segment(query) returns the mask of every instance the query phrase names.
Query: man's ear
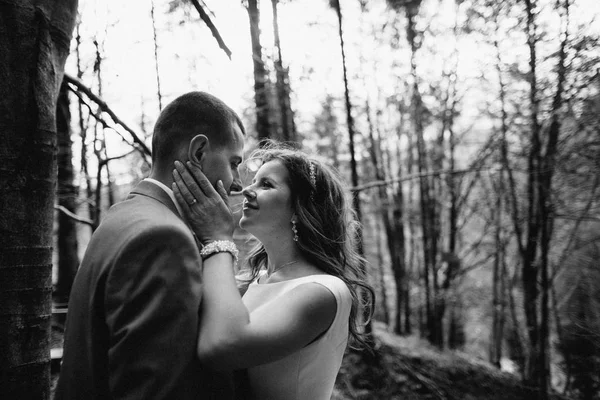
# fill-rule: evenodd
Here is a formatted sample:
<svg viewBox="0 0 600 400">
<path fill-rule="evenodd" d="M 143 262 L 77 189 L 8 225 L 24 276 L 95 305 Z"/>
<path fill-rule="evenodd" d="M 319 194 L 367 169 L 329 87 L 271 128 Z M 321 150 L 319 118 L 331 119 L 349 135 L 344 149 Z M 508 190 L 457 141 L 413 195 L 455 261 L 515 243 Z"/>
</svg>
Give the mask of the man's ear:
<svg viewBox="0 0 600 400">
<path fill-rule="evenodd" d="M 209 151 L 210 147 L 209 139 L 204 134 L 199 134 L 192 138 L 189 144 L 188 153 L 188 160 L 194 165 L 202 169 L 202 164 L 207 152 Z"/>
</svg>

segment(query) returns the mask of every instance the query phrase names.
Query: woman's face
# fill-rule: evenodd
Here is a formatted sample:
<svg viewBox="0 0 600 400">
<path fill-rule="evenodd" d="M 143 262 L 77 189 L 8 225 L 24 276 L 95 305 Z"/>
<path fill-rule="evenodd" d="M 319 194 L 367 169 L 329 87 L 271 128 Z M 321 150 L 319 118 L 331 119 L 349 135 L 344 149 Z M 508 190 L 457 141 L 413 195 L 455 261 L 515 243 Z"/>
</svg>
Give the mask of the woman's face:
<svg viewBox="0 0 600 400">
<path fill-rule="evenodd" d="M 288 184 L 289 178 L 289 173 L 281 161 L 273 160 L 262 165 L 255 176 L 251 185 L 245 188 L 242 192 L 245 197 L 240 222 L 240 227 L 251 233 L 261 241 L 271 236 L 279 237 L 283 234 L 291 235 L 291 220 L 294 213 L 291 198 L 291 189 Z"/>
</svg>

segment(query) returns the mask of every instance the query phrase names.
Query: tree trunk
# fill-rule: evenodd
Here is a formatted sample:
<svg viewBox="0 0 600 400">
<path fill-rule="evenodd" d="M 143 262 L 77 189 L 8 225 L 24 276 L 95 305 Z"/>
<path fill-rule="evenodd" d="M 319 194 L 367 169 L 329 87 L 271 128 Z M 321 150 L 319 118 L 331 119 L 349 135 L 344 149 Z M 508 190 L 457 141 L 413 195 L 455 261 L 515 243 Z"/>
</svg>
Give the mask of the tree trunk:
<svg viewBox="0 0 600 400">
<path fill-rule="evenodd" d="M 159 108 L 159 113 L 163 107 L 162 102 L 162 98 L 161 85 L 159 64 L 158 51 L 158 43 L 156 26 L 155 13 L 155 7 L 154 0 L 151 0 L 151 16 L 153 33 L 154 51 L 154 56 L 156 76 L 157 92 L 157 96 Z"/>
<path fill-rule="evenodd" d="M 346 119 L 348 131 L 350 158 L 351 176 L 352 187 L 358 186 L 358 177 L 354 139 L 355 134 L 354 127 L 354 120 L 352 114 L 352 106 L 350 96 L 348 83 L 345 50 L 343 35 L 343 19 L 339 0 L 333 0 L 331 3 L 337 15 L 338 21 L 338 30 L 342 60 L 344 88 L 346 111 Z M 353 206 L 358 222 L 361 223 L 362 216 L 359 193 L 358 191 L 353 191 L 352 196 Z M 357 235 L 357 249 L 360 256 L 364 256 L 362 229 L 359 228 Z M 365 333 L 369 336 L 369 340 L 372 341 L 372 324 L 370 318 L 365 325 Z M 362 264 L 361 269 L 366 273 L 366 265 Z"/>
<path fill-rule="evenodd" d="M 377 267 L 379 278 L 379 284 L 381 291 L 382 296 L 381 299 L 381 305 L 383 312 L 384 322 L 389 329 L 390 321 L 390 312 L 388 304 L 388 297 L 386 285 L 386 270 L 384 261 L 383 256 L 383 238 L 382 232 L 383 230 L 381 226 L 380 221 L 375 220 L 376 243 L 377 249 L 377 260 L 378 264 Z"/>
<path fill-rule="evenodd" d="M 403 248 L 404 250 L 404 235 L 401 210 L 399 212 L 399 223 L 400 227 L 397 231 L 396 219 L 390 217 L 390 206 L 394 206 L 394 213 L 396 213 L 396 208 L 402 206 L 402 204 L 392 204 L 386 187 L 382 185 L 378 187 L 378 195 L 381 215 L 386 234 L 387 242 L 396 289 L 396 310 L 394 328 L 395 333 L 399 334 L 403 333 L 402 320 L 404 293 L 403 294 L 405 270 Z M 370 113 L 370 105 L 368 100 L 366 106 L 366 111 L 368 126 L 370 146 L 370 154 L 375 174 L 376 181 L 386 181 L 386 176 L 385 170 L 381 164 L 379 156 L 380 152 L 381 154 L 379 141 L 375 139 L 373 122 Z M 402 253 L 398 254 L 401 247 Z"/>
<path fill-rule="evenodd" d="M 551 125 L 548 132 L 545 152 L 539 166 L 540 170 L 538 184 L 541 227 L 540 247 L 541 259 L 540 265 L 541 289 L 540 309 L 541 307 L 540 324 L 539 368 L 540 372 L 539 384 L 540 388 L 540 399 L 546 400 L 549 395 L 551 373 L 550 368 L 549 319 L 549 294 L 552 284 L 549 279 L 549 255 L 552 236 L 554 217 L 552 195 L 552 183 L 556 160 L 557 149 L 561 123 L 559 115 L 562 105 L 563 93 L 567 70 L 566 61 L 566 46 L 568 42 L 569 10 L 570 5 L 569 0 L 564 0 L 565 21 L 561 43 L 559 51 L 557 70 L 558 74 L 556 91 L 553 101 Z"/>
<path fill-rule="evenodd" d="M 420 263 L 420 258 L 417 257 L 418 252 L 417 251 L 416 230 L 414 218 L 409 213 L 407 220 L 407 226 L 410 239 L 408 245 L 409 250 L 408 261 L 407 276 L 414 276 L 419 280 L 419 275 L 422 270 Z M 406 164 L 406 170 L 408 175 L 412 175 L 414 171 L 414 145 L 413 136 L 408 133 L 407 138 L 408 142 Z M 411 312 L 409 304 L 410 297 L 407 285 L 407 292 L 405 304 L 405 322 L 406 334 L 412 334 L 412 328 L 410 316 Z M 407 210 L 414 210 L 415 186 L 414 180 L 410 179 L 408 183 Z M 424 331 L 425 330 L 421 329 L 421 336 Z M 417 272 L 413 275 L 413 271 Z M 418 328 L 422 328 L 420 324 Z"/>
<path fill-rule="evenodd" d="M 271 130 L 271 126 L 269 118 L 270 114 L 270 105 L 268 99 L 268 88 L 267 83 L 268 79 L 266 70 L 262 55 L 262 47 L 260 41 L 260 15 L 258 5 L 258 0 L 248 0 L 248 4 L 247 9 L 249 17 L 252 48 L 254 76 L 254 83 L 256 114 L 256 127 L 259 143 L 263 142 L 264 140 L 272 137 Z"/>
<path fill-rule="evenodd" d="M 423 244 L 425 303 L 427 337 L 429 341 L 439 347 L 443 347 L 442 325 L 437 312 L 437 291 L 438 287 L 436 269 L 437 247 L 437 239 L 435 230 L 436 210 L 434 201 L 431 197 L 431 183 L 429 177 L 424 176 L 429 170 L 428 165 L 427 152 L 424 138 L 423 115 L 423 107 L 416 72 L 416 53 L 418 49 L 416 38 L 415 18 L 418 12 L 420 2 L 406 7 L 407 21 L 407 39 L 411 49 L 411 73 L 413 81 L 413 88 L 412 100 L 414 131 L 417 141 L 417 162 L 420 175 L 420 197 L 421 221 L 423 236 Z"/>
<path fill-rule="evenodd" d="M 68 84 L 63 81 L 57 103 L 57 121 L 58 155 L 57 159 L 58 169 L 58 205 L 71 213 L 76 215 L 76 200 L 78 196 L 78 192 L 74 183 L 74 174 L 72 160 L 72 147 L 70 123 L 71 117 L 69 108 L 70 104 L 68 96 Z M 77 222 L 64 212 L 58 212 L 58 254 L 57 283 L 54 298 L 57 303 L 67 303 L 68 301 L 73 281 L 79 264 L 78 255 Z"/>
<path fill-rule="evenodd" d="M 102 192 L 103 188 L 102 179 L 102 172 L 104 164 L 102 161 L 105 150 L 104 126 L 96 118 L 94 129 L 94 136 L 93 149 L 98 165 L 96 172 L 96 185 L 94 195 L 94 213 L 95 217 L 94 224 L 97 228 L 99 224 L 102 216 Z M 96 55 L 94 69 L 97 75 L 98 85 L 98 96 L 103 97 L 102 63 L 103 59 L 101 55 L 100 46 L 97 40 L 94 40 Z M 102 114 L 98 106 L 97 115 Z"/>
<path fill-rule="evenodd" d="M 2 355 L 0 387 L 4 398 L 47 399 L 50 394 L 50 356 L 49 345 L 51 301 L 52 228 L 54 212 L 54 194 L 56 182 L 56 112 L 57 98 L 76 17 L 77 1 L 8 0 L 0 2 L 0 82 L 0 173 L 0 208 L 3 214 L 0 220 L 0 281 L 2 285 L 0 296 L 0 351 Z"/>
<path fill-rule="evenodd" d="M 530 357 L 527 363 L 526 379 L 536 386 L 539 386 L 541 370 L 539 368 L 540 359 L 539 319 L 537 311 L 539 292 L 538 280 L 539 274 L 539 269 L 536 262 L 541 221 L 540 222 L 539 203 L 539 167 L 541 155 L 540 126 L 538 119 L 539 105 L 537 90 L 537 60 L 536 49 L 537 37 L 535 15 L 535 0 L 525 0 L 527 19 L 527 39 L 529 50 L 529 65 L 530 69 L 528 73 L 530 105 L 530 148 L 528 156 L 527 209 L 528 209 L 527 240 L 525 247 L 525 251 L 522 255 L 522 278 L 524 295 L 523 297 L 530 351 Z M 539 398 L 544 398 L 544 389 L 540 388 Z"/>
<path fill-rule="evenodd" d="M 433 203 L 432 208 L 436 211 L 434 229 L 434 238 L 441 238 L 441 221 L 443 203 L 449 203 L 448 212 L 448 250 L 443 256 L 446 263 L 445 275 L 441 292 L 437 297 L 436 308 L 436 318 L 438 329 L 438 335 L 443 335 L 443 322 L 454 279 L 460 269 L 461 263 L 457 255 L 458 235 L 458 221 L 459 207 L 458 190 L 459 182 L 454 173 L 456 169 L 456 142 L 454 126 L 457 102 L 456 88 L 458 59 L 456 47 L 454 51 L 455 62 L 451 71 L 444 74 L 448 82 L 446 93 L 443 100 L 444 106 L 442 118 L 442 128 L 438 140 L 436 160 L 436 172 L 444 169 L 445 160 L 448 164 L 448 173 L 445 181 L 449 201 L 444 201 L 444 182 L 440 177 L 434 182 L 438 181 L 437 200 L 431 199 Z M 460 302 L 456 298 L 451 306 L 450 325 L 452 329 L 448 342 L 450 349 L 454 346 L 462 346 L 464 342 L 463 324 L 461 318 Z M 448 156 L 445 158 L 445 136 L 446 132 L 448 136 Z M 458 23 L 455 21 L 454 36 L 458 31 Z"/>
<path fill-rule="evenodd" d="M 89 124 L 86 124 L 86 120 L 84 119 L 83 104 L 82 100 L 78 97 L 78 107 L 79 127 L 81 139 L 81 152 L 80 156 L 81 162 L 81 170 L 85 179 L 86 205 L 88 212 L 89 221 L 97 222 L 94 205 L 92 185 L 87 162 L 88 154 L 87 135 L 87 131 Z M 83 71 L 81 67 L 81 59 L 80 48 L 81 44 L 80 27 L 80 21 L 76 27 L 76 45 L 75 49 L 77 70 L 77 78 L 81 79 L 83 75 Z M 89 226 L 92 232 L 92 234 L 97 226 L 95 223 Z"/>
<path fill-rule="evenodd" d="M 493 292 L 492 309 L 492 325 L 489 348 L 489 362 L 500 369 L 501 365 L 503 337 L 505 316 L 505 301 L 504 297 L 505 293 L 504 260 L 504 248 L 505 244 L 502 237 L 502 211 L 504 206 L 502 200 L 504 195 L 503 174 L 501 173 L 498 180 L 498 184 L 496 188 L 496 201 L 495 205 L 491 211 L 493 220 L 495 225 L 494 235 L 495 247 L 495 253 L 493 271 L 493 279 L 492 286 Z"/>
<path fill-rule="evenodd" d="M 293 113 L 291 107 L 289 77 L 288 70 L 283 67 L 282 55 L 279 31 L 278 17 L 278 13 L 277 9 L 279 0 L 271 0 L 272 8 L 274 42 L 276 49 L 275 65 L 277 94 L 281 129 L 281 139 L 286 142 L 293 143 L 297 143 L 298 140 L 294 122 Z"/>
</svg>

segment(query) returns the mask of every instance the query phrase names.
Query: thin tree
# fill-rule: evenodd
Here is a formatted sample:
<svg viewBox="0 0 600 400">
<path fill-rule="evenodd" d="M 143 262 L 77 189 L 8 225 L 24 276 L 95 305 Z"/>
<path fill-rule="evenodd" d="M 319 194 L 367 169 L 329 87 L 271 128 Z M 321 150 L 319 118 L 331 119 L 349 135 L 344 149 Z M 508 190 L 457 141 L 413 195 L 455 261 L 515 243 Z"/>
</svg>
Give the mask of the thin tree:
<svg viewBox="0 0 600 400">
<path fill-rule="evenodd" d="M 494 187 L 495 204 L 489 208 L 494 227 L 494 236 L 495 250 L 493 266 L 493 271 L 492 290 L 493 294 L 492 305 L 492 327 L 490 332 L 489 355 L 489 361 L 499 369 L 501 366 L 500 361 L 502 357 L 502 347 L 504 336 L 505 314 L 505 295 L 506 291 L 505 284 L 505 248 L 506 244 L 503 238 L 503 223 L 504 197 L 504 174 L 500 171 L 497 181 L 491 183 Z"/>
<path fill-rule="evenodd" d="M 96 221 L 95 208 L 92 203 L 93 195 L 93 190 L 90 173 L 88 167 L 88 142 L 87 135 L 88 125 L 84 117 L 83 102 L 79 96 L 77 100 L 78 116 L 78 122 L 79 132 L 81 139 L 81 150 L 80 154 L 81 166 L 81 172 L 85 181 L 85 191 L 87 202 L 88 218 L 92 221 Z M 80 31 L 81 22 L 79 18 L 75 30 L 75 35 L 76 43 L 75 50 L 77 73 L 77 79 L 82 79 L 83 75 L 82 63 L 80 50 L 82 42 Z M 91 224 L 90 227 L 92 233 L 95 229 L 95 224 Z"/>
<path fill-rule="evenodd" d="M 395 333 L 400 334 L 404 332 L 403 328 L 402 319 L 404 307 L 405 266 L 404 251 L 405 244 L 404 229 L 402 221 L 402 208 L 403 204 L 396 201 L 391 201 L 390 196 L 386 187 L 382 185 L 378 187 L 378 200 L 381 217 L 386 234 L 388 249 L 390 256 L 392 270 L 396 287 L 396 310 L 394 328 Z M 386 172 L 381 160 L 381 149 L 379 140 L 375 138 L 375 130 L 371 115 L 370 104 L 367 99 L 365 110 L 367 119 L 370 145 L 369 150 L 376 180 L 381 181 L 386 181 Z M 394 209 L 390 213 L 390 208 Z"/>
<path fill-rule="evenodd" d="M 556 166 L 556 160 L 558 148 L 558 142 L 561 125 L 560 113 L 563 103 L 563 94 L 567 72 L 566 59 L 566 49 L 569 39 L 569 16 L 570 0 L 565 0 L 561 9 L 563 13 L 563 21 L 562 40 L 560 44 L 557 65 L 557 86 L 552 105 L 552 116 L 544 153 L 539 165 L 539 176 L 538 183 L 540 218 L 541 222 L 540 243 L 541 262 L 540 267 L 541 289 L 541 301 L 539 367 L 541 371 L 539 383 L 541 391 L 540 399 L 547 399 L 550 385 L 551 370 L 550 372 L 549 315 L 549 297 L 551 285 L 549 278 L 549 255 L 553 229 L 554 217 L 552 195 L 553 177 Z"/>
<path fill-rule="evenodd" d="M 293 112 L 291 107 L 289 75 L 288 69 L 283 66 L 282 52 L 280 38 L 279 27 L 278 6 L 279 0 L 271 0 L 273 25 L 274 44 L 276 53 L 274 63 L 276 75 L 276 84 L 281 130 L 281 140 L 293 143 L 298 141 L 294 120 Z"/>
<path fill-rule="evenodd" d="M 341 8 L 339 0 L 330 0 L 330 5 L 336 13 L 338 22 L 338 33 L 340 42 L 340 46 L 342 58 L 342 63 L 344 87 L 344 93 L 346 109 L 346 120 L 348 132 L 350 158 L 351 176 L 351 182 L 353 187 L 358 187 L 358 176 L 354 137 L 355 139 L 355 132 L 354 121 L 352 113 L 353 109 L 350 97 L 347 72 L 345 49 L 343 35 L 343 20 Z M 352 191 L 352 203 L 359 224 L 362 220 L 362 216 L 359 191 Z M 357 248 L 358 252 L 362 257 L 364 254 L 362 230 L 357 231 Z M 365 333 L 370 336 L 372 341 L 372 324 L 370 318 L 365 325 Z M 362 265 L 363 271 L 366 271 L 366 266 Z"/>
<path fill-rule="evenodd" d="M 76 202 L 78 195 L 78 190 L 74 183 L 74 174 L 72 160 L 73 156 L 70 124 L 71 120 L 68 83 L 62 82 L 57 103 L 57 131 L 58 153 L 57 157 L 58 171 L 58 188 L 57 192 L 59 213 L 57 222 L 58 228 L 58 250 L 57 281 L 54 296 L 56 302 L 67 304 L 75 274 L 79 265 L 78 254 L 77 222 L 70 216 L 76 214 Z"/>
<path fill-rule="evenodd" d="M 0 377 L 3 398 L 48 399 L 50 394 L 50 356 L 49 345 L 51 300 L 52 230 L 56 173 L 56 103 L 75 22 L 78 2 L 74 0 L 60 1 L 22 0 L 0 2 L 0 79 L 3 83 L 0 87 L 0 185 L 0 208 L 3 212 L 0 221 L 0 280 L 2 287 L 0 294 L 0 352 L 2 358 Z"/>
<path fill-rule="evenodd" d="M 254 77 L 254 94 L 256 113 L 256 127 L 259 143 L 261 143 L 266 139 L 272 137 L 270 118 L 270 104 L 268 100 L 268 81 L 267 72 L 262 54 L 262 46 L 260 40 L 260 14 L 258 4 L 258 0 L 248 0 L 246 6 L 249 18 L 251 40 Z"/>
<path fill-rule="evenodd" d="M 151 0 L 151 9 L 150 11 L 152 23 L 153 36 L 154 50 L 154 56 L 156 76 L 157 91 L 157 95 L 159 110 L 160 112 L 162 109 L 162 98 L 161 85 L 159 64 L 158 49 L 158 42 L 156 25 L 155 12 L 155 4 L 154 0 Z"/>
<path fill-rule="evenodd" d="M 421 225 L 423 237 L 423 253 L 424 267 L 423 274 L 425 293 L 425 311 L 426 335 L 429 341 L 439 347 L 443 347 L 443 339 L 442 326 L 437 310 L 439 285 L 436 264 L 438 249 L 438 234 L 435 228 L 437 213 L 435 202 L 432 196 L 433 187 L 430 179 L 427 175 L 429 171 L 428 153 L 424 137 L 424 106 L 422 101 L 416 67 L 416 57 L 419 46 L 419 42 L 415 19 L 419 11 L 421 0 L 404 4 L 407 20 L 407 40 L 411 50 L 411 59 L 410 57 L 412 84 L 412 119 L 416 138 L 417 164 L 420 176 L 419 185 L 421 220 Z"/>
</svg>

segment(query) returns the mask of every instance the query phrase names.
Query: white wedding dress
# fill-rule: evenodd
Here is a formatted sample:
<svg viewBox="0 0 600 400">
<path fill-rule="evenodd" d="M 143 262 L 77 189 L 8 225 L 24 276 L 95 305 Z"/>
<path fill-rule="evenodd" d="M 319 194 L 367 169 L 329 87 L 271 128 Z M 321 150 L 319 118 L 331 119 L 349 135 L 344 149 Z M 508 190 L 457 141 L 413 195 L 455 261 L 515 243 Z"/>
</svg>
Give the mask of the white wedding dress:
<svg viewBox="0 0 600 400">
<path fill-rule="evenodd" d="M 329 275 L 313 275 L 275 283 L 258 283 L 258 280 L 250 284 L 243 297 L 243 301 L 250 313 L 258 307 L 270 302 L 276 301 L 288 291 L 301 284 L 314 282 L 322 285 L 328 289 L 334 294 L 337 304 L 337 309 L 335 317 L 329 329 L 315 341 L 298 351 L 280 360 L 248 369 L 249 379 L 256 399 L 265 400 L 330 400 L 337 374 L 341 365 L 343 355 L 347 345 L 349 318 L 351 306 L 351 294 L 345 283 L 339 278 Z"/>
</svg>

